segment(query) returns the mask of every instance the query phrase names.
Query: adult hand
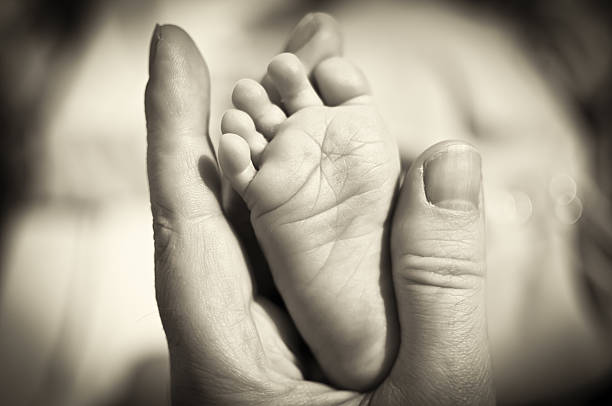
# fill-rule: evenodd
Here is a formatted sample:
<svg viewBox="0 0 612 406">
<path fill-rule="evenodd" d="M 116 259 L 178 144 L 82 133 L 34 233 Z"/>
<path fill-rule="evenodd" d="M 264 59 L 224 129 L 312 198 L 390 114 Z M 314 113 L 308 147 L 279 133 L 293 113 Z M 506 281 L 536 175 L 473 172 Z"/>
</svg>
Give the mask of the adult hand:
<svg viewBox="0 0 612 406">
<path fill-rule="evenodd" d="M 170 354 L 173 404 L 284 404 L 322 405 L 343 404 L 397 405 L 410 404 L 488 404 L 494 401 L 491 381 L 484 312 L 484 240 L 479 158 L 471 147 L 456 143 L 437 144 L 418 158 L 407 173 L 394 222 L 393 275 L 401 329 L 401 344 L 397 359 L 388 377 L 370 393 L 364 394 L 336 390 L 324 384 L 307 381 L 303 376 L 298 336 L 285 312 L 256 292 L 243 246 L 224 214 L 220 201 L 220 184 L 215 157 L 208 138 L 209 100 L 209 77 L 206 65 L 189 36 L 176 26 L 163 26 L 156 29 L 151 46 L 150 75 L 145 97 L 148 139 L 148 169 L 155 238 L 155 275 L 158 306 L 167 337 Z M 468 178 L 473 181 L 468 188 L 456 188 L 456 182 L 447 183 L 453 173 L 459 175 L 477 174 Z"/>
</svg>

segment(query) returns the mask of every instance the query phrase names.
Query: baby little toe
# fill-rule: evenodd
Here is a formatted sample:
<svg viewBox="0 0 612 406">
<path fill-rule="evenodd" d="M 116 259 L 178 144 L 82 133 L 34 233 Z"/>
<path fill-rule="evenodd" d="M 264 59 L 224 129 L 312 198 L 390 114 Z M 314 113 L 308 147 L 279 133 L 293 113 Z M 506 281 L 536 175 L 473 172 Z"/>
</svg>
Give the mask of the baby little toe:
<svg viewBox="0 0 612 406">
<path fill-rule="evenodd" d="M 235 109 L 230 109 L 224 113 L 221 122 L 221 130 L 223 134 L 228 133 L 232 133 L 240 136 L 246 141 L 250 149 L 251 158 L 255 166 L 259 167 L 261 156 L 267 145 L 267 141 L 263 135 L 257 131 L 254 123 L 250 116 L 243 111 Z"/>
<path fill-rule="evenodd" d="M 246 189 L 255 176 L 257 172 L 251 160 L 249 147 L 246 141 L 241 137 L 235 134 L 229 133 L 222 135 L 220 140 L 218 156 L 219 160 L 219 164 L 223 173 L 229 180 L 232 186 L 244 200 L 245 199 Z M 247 205 L 250 203 L 245 201 Z"/>
</svg>

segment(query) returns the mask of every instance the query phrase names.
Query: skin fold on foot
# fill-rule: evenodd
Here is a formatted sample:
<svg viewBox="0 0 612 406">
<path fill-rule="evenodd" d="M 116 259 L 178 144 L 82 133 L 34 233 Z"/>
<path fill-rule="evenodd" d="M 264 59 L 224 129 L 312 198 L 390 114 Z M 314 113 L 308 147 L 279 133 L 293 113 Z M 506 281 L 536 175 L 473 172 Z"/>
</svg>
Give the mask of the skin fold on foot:
<svg viewBox="0 0 612 406">
<path fill-rule="evenodd" d="M 293 54 L 283 53 L 269 63 L 266 81 L 272 84 L 277 93 L 273 95 L 257 82 L 245 78 L 236 84 L 232 97 L 236 109 L 226 112 L 222 121 L 222 136 L 219 148 L 219 162 L 223 172 L 250 210 L 253 228 L 270 266 L 274 280 L 298 328 L 330 380 L 340 387 L 357 390 L 364 390 L 379 382 L 388 371 L 397 346 L 397 324 L 390 281 L 389 240 L 389 216 L 394 200 L 400 168 L 397 148 L 373 105 L 366 80 L 360 71 L 342 57 L 331 57 L 318 64 L 311 73 L 318 90 L 313 86 L 301 61 Z"/>
</svg>

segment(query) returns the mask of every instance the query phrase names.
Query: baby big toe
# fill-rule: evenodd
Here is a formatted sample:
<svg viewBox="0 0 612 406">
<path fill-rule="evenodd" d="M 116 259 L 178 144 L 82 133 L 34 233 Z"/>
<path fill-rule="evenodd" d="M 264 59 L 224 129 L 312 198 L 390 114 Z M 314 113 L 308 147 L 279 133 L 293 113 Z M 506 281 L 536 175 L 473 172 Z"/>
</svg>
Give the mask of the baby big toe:
<svg viewBox="0 0 612 406">
<path fill-rule="evenodd" d="M 327 14 L 323 13 L 311 13 L 304 17 L 296 27 L 291 35 L 286 47 L 286 51 L 295 54 L 303 64 L 307 72 L 311 72 L 316 65 L 325 59 L 342 54 L 343 41 L 338 22 L 334 18 Z"/>
<path fill-rule="evenodd" d="M 308 75 L 312 73 L 313 68 L 326 58 L 342 54 L 343 41 L 342 36 L 338 22 L 328 14 L 318 12 L 306 15 L 297 25 L 291 34 L 285 48 L 285 52 L 290 52 L 296 55 L 303 64 Z M 280 97 L 270 77 L 266 74 L 261 82 L 273 102 L 280 103 Z"/>
<path fill-rule="evenodd" d="M 314 78 L 318 86 L 319 91 L 323 99 L 327 105 L 334 106 L 349 103 L 355 104 L 369 101 L 369 97 L 370 91 L 368 83 L 362 72 L 355 66 L 347 60 L 341 57 L 332 57 L 321 62 L 314 70 Z"/>
<path fill-rule="evenodd" d="M 275 57 L 270 63 L 268 67 L 268 74 L 275 86 L 281 98 L 281 100 L 288 114 L 292 114 L 304 108 L 314 106 L 321 106 L 322 102 L 309 80 L 303 65 L 295 55 L 288 53 L 284 53 Z"/>
<path fill-rule="evenodd" d="M 265 90 L 260 84 L 253 80 L 249 79 L 242 79 L 236 83 L 232 95 L 232 101 L 235 107 L 247 113 L 253 120 L 257 129 L 269 140 L 273 137 L 277 127 L 286 119 L 284 112 L 276 105 L 271 102 Z"/>
</svg>

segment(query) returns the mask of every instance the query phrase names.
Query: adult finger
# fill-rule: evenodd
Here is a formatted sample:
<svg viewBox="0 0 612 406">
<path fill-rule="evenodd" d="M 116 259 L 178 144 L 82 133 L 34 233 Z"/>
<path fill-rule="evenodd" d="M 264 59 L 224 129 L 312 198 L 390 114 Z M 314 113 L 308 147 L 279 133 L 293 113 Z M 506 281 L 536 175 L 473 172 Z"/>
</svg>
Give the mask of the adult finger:
<svg viewBox="0 0 612 406">
<path fill-rule="evenodd" d="M 422 154 L 412 165 L 405 177 L 392 225 L 392 244 L 393 278 L 397 302 L 401 333 L 401 342 L 397 360 L 388 378 L 374 395 L 373 405 L 383 400 L 388 404 L 476 405 L 494 403 L 484 304 L 485 270 L 484 247 L 485 241 L 480 156 L 472 146 L 458 141 L 447 141 L 433 146 Z"/>
<path fill-rule="evenodd" d="M 254 390 L 252 386 L 241 388 L 249 374 L 261 369 L 257 364 L 264 358 L 259 339 L 250 314 L 252 288 L 246 263 L 239 243 L 223 214 L 220 203 L 220 189 L 215 158 L 207 137 L 210 106 L 210 87 L 208 70 L 204 61 L 190 37 L 177 26 L 156 27 L 151 44 L 150 76 L 145 95 L 145 106 L 147 121 L 147 160 L 155 243 L 155 284 L 159 311 L 168 340 L 171 360 L 173 396 L 176 402 L 190 396 L 189 390 L 197 391 L 202 400 L 204 387 L 218 399 L 228 394 Z M 237 380 L 235 371 L 240 371 L 242 379 Z"/>
</svg>

